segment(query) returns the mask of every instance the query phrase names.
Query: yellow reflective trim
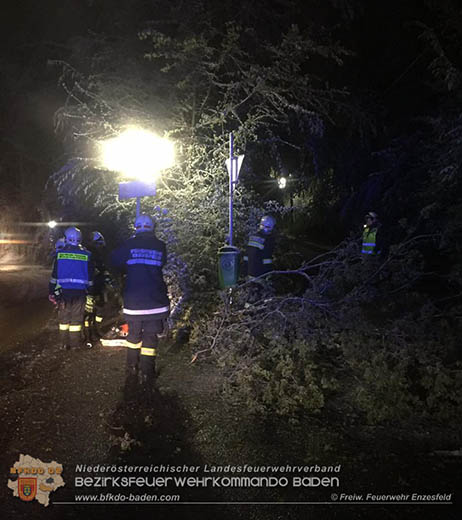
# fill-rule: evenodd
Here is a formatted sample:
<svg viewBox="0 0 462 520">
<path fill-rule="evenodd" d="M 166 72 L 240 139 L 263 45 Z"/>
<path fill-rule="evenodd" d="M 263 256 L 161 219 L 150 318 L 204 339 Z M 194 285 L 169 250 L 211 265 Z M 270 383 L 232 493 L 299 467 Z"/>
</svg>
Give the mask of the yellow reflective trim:
<svg viewBox="0 0 462 520">
<path fill-rule="evenodd" d="M 69 332 L 78 332 L 82 330 L 82 325 L 70 325 L 69 328 Z"/>
<path fill-rule="evenodd" d="M 59 326 L 59 330 L 64 331 L 69 330 L 69 324 L 61 324 L 60 322 Z"/>
<path fill-rule="evenodd" d="M 96 316 L 95 319 L 96 322 L 101 323 L 103 321 L 103 317 L 99 316 Z"/>
<path fill-rule="evenodd" d="M 85 321 L 84 323 L 85 327 L 89 327 L 90 326 L 89 321 Z"/>
<path fill-rule="evenodd" d="M 57 255 L 58 260 L 63 260 L 65 259 L 83 261 L 88 262 L 88 257 L 86 254 L 68 253 L 58 253 L 58 257 Z"/>
<path fill-rule="evenodd" d="M 137 343 L 137 344 L 126 341 L 126 344 L 128 348 L 136 349 L 140 349 L 142 344 L 142 342 Z"/>
<path fill-rule="evenodd" d="M 150 356 L 156 356 L 156 349 L 154 348 L 141 347 L 141 355 Z"/>
</svg>

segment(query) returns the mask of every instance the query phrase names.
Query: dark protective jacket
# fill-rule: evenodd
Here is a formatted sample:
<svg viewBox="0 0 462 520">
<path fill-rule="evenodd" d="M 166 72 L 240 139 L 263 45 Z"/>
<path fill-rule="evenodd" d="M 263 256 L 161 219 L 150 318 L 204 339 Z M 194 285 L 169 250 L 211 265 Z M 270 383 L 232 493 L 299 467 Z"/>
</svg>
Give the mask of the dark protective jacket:
<svg viewBox="0 0 462 520">
<path fill-rule="evenodd" d="M 94 267 L 91 253 L 80 245 L 76 246 L 68 244 L 62 249 L 56 252 L 53 262 L 52 274 L 49 285 L 49 295 L 56 294 L 55 292 L 59 287 L 63 295 L 70 294 L 76 295 L 79 293 L 83 294 L 87 293 L 92 294 L 93 290 L 93 277 Z"/>
<path fill-rule="evenodd" d="M 102 295 L 104 288 L 110 277 L 106 267 L 105 248 L 97 245 L 93 245 L 88 247 L 92 255 L 94 266 L 94 277 L 93 281 L 94 293 L 96 295 Z"/>
<path fill-rule="evenodd" d="M 270 271 L 273 270 L 273 261 L 272 257 L 274 248 L 275 239 L 273 234 L 266 234 L 259 230 L 257 232 L 250 235 L 247 246 L 246 253 L 243 259 L 244 261 L 243 269 L 244 273 L 252 277 L 257 277 Z"/>
<path fill-rule="evenodd" d="M 126 274 L 124 292 L 124 317 L 129 320 L 143 320 L 167 316 L 169 312 L 169 301 L 166 285 L 163 278 L 162 268 L 166 261 L 167 256 L 165 243 L 158 239 L 153 233 L 143 232 L 129 239 L 117 249 L 112 252 L 110 261 L 113 267 Z"/>
</svg>

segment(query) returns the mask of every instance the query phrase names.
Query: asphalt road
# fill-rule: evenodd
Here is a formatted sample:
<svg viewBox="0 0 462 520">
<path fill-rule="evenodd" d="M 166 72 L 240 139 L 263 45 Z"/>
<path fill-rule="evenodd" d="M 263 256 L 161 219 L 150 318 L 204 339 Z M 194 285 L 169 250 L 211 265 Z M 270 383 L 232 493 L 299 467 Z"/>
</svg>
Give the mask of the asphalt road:
<svg viewBox="0 0 462 520">
<path fill-rule="evenodd" d="M 14 348 L 19 343 L 24 344 L 30 338 L 37 334 L 53 314 L 53 306 L 48 301 L 48 282 L 50 274 L 50 270 L 41 266 L 34 265 L 4 264 L 0 266 L 0 353 Z"/>
</svg>

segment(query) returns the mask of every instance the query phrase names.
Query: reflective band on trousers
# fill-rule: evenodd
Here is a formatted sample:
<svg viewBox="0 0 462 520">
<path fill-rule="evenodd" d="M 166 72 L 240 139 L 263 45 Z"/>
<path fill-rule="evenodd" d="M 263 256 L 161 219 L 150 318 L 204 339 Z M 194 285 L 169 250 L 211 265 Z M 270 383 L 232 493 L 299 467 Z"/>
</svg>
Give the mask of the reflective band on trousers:
<svg viewBox="0 0 462 520">
<path fill-rule="evenodd" d="M 126 346 L 131 349 L 140 349 L 142 344 L 141 342 L 139 343 L 133 343 L 126 341 Z"/>
<path fill-rule="evenodd" d="M 253 247 L 255 247 L 262 250 L 264 249 L 264 244 L 259 243 L 254 241 L 249 241 L 248 244 L 248 246 Z"/>
<path fill-rule="evenodd" d="M 272 259 L 263 259 L 262 262 L 264 264 L 272 264 Z"/>
<path fill-rule="evenodd" d="M 133 310 L 124 308 L 123 311 L 125 314 L 134 315 L 145 315 L 158 314 L 166 312 L 169 310 L 169 306 L 158 308 L 153 309 L 139 310 Z"/>
<path fill-rule="evenodd" d="M 101 323 L 103 321 L 103 317 L 99 316 L 96 316 L 95 319 L 96 322 Z"/>
<path fill-rule="evenodd" d="M 69 328 L 69 332 L 80 332 L 82 329 L 82 325 L 70 325 Z"/>
<path fill-rule="evenodd" d="M 59 326 L 59 330 L 64 331 L 70 330 L 69 329 L 69 324 L 61 324 L 60 322 Z"/>
<path fill-rule="evenodd" d="M 141 350 L 141 355 L 150 356 L 155 356 L 156 354 L 156 349 L 154 348 L 142 347 Z"/>
</svg>

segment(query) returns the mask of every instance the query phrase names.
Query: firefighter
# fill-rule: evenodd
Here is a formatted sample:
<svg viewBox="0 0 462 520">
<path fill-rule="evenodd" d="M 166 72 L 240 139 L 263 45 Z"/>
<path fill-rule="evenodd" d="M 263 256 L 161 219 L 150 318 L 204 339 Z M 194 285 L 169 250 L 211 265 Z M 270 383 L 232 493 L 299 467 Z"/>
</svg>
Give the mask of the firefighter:
<svg viewBox="0 0 462 520">
<path fill-rule="evenodd" d="M 271 215 L 266 215 L 261 218 L 258 231 L 250 235 L 247 246 L 246 253 L 243 259 L 244 263 L 242 272 L 252 278 L 258 277 L 272 270 L 273 258 L 272 258 L 275 240 L 274 235 L 275 220 Z"/>
<path fill-rule="evenodd" d="M 153 219 L 145 214 L 140 214 L 135 221 L 135 235 L 129 239 L 111 254 L 111 264 L 117 269 L 126 275 L 124 291 L 124 318 L 128 324 L 127 349 L 127 377 L 139 375 L 139 381 L 148 388 L 152 386 L 155 375 L 156 350 L 158 345 L 158 335 L 163 332 L 165 319 L 169 316 L 170 308 L 166 285 L 163 278 L 162 269 L 166 261 L 167 256 L 165 243 L 156 237 L 154 231 L 155 225 Z"/>
<path fill-rule="evenodd" d="M 65 247 L 66 243 L 66 241 L 64 237 L 60 237 L 55 243 L 55 252 L 57 252 L 61 250 Z"/>
<path fill-rule="evenodd" d="M 377 213 L 370 211 L 365 216 L 365 223 L 363 228 L 362 243 L 362 247 L 361 251 L 362 255 L 379 255 L 382 253 L 383 247 L 380 228 L 381 228 Z"/>
<path fill-rule="evenodd" d="M 92 295 L 88 294 L 86 298 L 84 328 L 85 326 L 85 335 L 87 343 L 87 347 L 91 348 L 95 342 L 103 336 L 102 331 L 104 316 L 104 310 L 106 298 L 105 290 L 107 285 L 113 285 L 111 278 L 106 268 L 105 253 L 105 249 L 106 245 L 104 237 L 99 231 L 93 231 L 91 237 L 91 243 L 88 248 L 91 251 L 94 267 L 93 288 Z"/>
<path fill-rule="evenodd" d="M 65 232 L 65 246 L 61 249 L 57 249 L 53 264 L 52 274 L 49 285 L 49 300 L 58 306 L 58 317 L 61 342 L 63 348 L 77 348 L 81 346 L 81 335 L 86 297 L 87 292 L 92 292 L 93 263 L 90 252 L 81 246 L 81 231 L 75 227 L 68 227 Z"/>
<path fill-rule="evenodd" d="M 66 244 L 65 239 L 64 237 L 59 237 L 56 241 L 54 245 L 54 249 L 49 252 L 49 258 L 51 262 L 53 261 L 55 257 L 57 252 L 64 248 Z"/>
</svg>

